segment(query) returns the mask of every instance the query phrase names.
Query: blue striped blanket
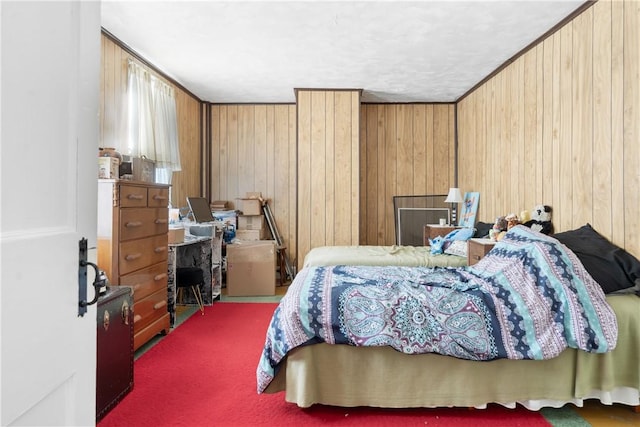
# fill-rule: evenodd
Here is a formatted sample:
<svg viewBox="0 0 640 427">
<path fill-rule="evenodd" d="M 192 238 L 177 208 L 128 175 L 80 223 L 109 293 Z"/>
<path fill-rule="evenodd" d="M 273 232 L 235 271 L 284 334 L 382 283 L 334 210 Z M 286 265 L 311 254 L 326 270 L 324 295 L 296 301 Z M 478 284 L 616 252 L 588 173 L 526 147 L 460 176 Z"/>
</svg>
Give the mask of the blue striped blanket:
<svg viewBox="0 0 640 427">
<path fill-rule="evenodd" d="M 287 353 L 297 347 L 321 342 L 359 346 L 388 346 L 407 354 L 434 353 L 472 360 L 490 360 L 500 358 L 541 360 L 555 357 L 568 347 L 601 354 L 615 348 L 617 337 L 616 317 L 600 287 L 586 271 L 573 252 L 553 238 L 519 225 L 510 230 L 480 262 L 470 267 L 402 267 L 344 266 L 306 267 L 299 272 L 275 311 L 267 330 L 265 343 L 257 370 L 258 393 L 262 393 L 274 377 Z"/>
</svg>

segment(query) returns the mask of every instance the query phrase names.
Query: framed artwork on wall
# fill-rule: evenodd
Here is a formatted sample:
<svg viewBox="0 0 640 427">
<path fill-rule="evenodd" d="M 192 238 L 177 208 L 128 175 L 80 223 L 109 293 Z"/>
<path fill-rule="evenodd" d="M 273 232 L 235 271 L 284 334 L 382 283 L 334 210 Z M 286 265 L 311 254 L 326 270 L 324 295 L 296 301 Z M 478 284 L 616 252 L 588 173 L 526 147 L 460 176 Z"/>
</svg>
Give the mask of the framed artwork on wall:
<svg viewBox="0 0 640 427">
<path fill-rule="evenodd" d="M 464 227 L 474 227 L 475 225 L 477 212 L 478 208 L 479 198 L 479 192 L 466 192 L 464 196 L 462 209 L 459 222 L 459 226 Z"/>
</svg>

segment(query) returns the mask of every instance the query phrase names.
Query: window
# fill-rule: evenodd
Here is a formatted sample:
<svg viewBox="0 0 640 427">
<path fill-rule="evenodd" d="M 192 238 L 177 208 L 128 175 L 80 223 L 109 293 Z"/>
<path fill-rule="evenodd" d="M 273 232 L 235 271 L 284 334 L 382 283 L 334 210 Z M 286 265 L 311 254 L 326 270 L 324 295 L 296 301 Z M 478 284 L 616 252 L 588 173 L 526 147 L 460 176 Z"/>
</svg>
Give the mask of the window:
<svg viewBox="0 0 640 427">
<path fill-rule="evenodd" d="M 128 138 L 124 147 L 118 147 L 121 153 L 133 157 L 145 157 L 155 162 L 156 170 L 156 182 L 171 184 L 172 172 L 181 170 L 178 139 L 175 94 L 174 88 L 164 82 L 153 75 L 146 69 L 133 61 L 129 60 L 128 65 L 127 101 L 128 107 Z"/>
</svg>

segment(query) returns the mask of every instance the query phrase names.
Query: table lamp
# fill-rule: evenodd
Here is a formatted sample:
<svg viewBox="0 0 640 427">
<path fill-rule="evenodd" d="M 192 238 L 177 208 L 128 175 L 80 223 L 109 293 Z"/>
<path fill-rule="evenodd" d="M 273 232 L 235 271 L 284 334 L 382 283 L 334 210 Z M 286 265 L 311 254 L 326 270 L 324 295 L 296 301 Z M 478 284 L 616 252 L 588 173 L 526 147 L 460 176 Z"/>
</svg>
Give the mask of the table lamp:
<svg viewBox="0 0 640 427">
<path fill-rule="evenodd" d="M 445 198 L 445 203 L 452 203 L 452 226 L 456 226 L 457 219 L 456 216 L 457 208 L 457 204 L 463 202 L 463 198 L 459 188 L 450 188 L 446 200 Z"/>
</svg>

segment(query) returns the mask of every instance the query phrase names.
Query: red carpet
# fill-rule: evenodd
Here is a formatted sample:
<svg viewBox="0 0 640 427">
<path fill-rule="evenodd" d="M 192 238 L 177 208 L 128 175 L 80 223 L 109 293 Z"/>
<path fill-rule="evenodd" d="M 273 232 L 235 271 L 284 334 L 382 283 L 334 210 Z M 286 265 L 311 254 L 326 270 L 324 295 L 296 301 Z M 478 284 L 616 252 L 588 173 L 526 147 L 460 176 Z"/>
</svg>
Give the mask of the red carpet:
<svg viewBox="0 0 640 427">
<path fill-rule="evenodd" d="M 485 410 L 445 409 L 388 410 L 373 408 L 342 408 L 319 406 L 303 409 L 284 401 L 284 394 L 258 395 L 256 391 L 256 369 L 264 341 L 266 329 L 276 304 L 272 303 L 217 303 L 207 308 L 205 316 L 195 314 L 139 358 L 134 364 L 134 390 L 99 423 L 97 427 L 222 426 L 323 426 L 328 424 L 343 426 L 492 426 L 551 426 L 542 415 L 522 408 L 508 409 L 497 406 Z"/>
</svg>

